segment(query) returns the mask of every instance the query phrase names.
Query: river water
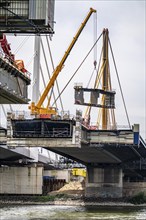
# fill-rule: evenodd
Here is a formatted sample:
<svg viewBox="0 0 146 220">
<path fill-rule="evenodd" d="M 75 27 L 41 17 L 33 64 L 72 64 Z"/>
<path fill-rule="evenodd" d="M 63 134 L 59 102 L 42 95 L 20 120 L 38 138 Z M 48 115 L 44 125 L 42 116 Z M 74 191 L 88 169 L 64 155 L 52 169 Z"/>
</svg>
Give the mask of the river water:
<svg viewBox="0 0 146 220">
<path fill-rule="evenodd" d="M 141 208 L 133 207 L 99 207 L 94 206 L 90 207 L 70 206 L 37 205 L 16 205 L 18 206 L 10 205 L 3 205 L 5 206 L 0 206 L 0 220 L 118 220 L 146 220 L 146 209 L 145 207 Z"/>
</svg>

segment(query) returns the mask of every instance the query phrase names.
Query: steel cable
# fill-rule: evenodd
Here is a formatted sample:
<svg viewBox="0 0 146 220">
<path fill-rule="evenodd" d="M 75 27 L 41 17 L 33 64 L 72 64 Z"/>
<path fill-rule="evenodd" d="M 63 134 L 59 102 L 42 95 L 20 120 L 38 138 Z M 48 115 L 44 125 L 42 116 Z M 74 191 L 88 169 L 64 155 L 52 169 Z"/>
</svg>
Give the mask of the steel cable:
<svg viewBox="0 0 146 220">
<path fill-rule="evenodd" d="M 55 68 L 52 55 L 50 46 L 49 41 L 47 36 L 46 34 L 46 39 L 49 52 L 50 56 L 53 69 L 54 72 Z M 58 94 L 60 94 L 60 91 L 57 79 L 56 78 L 56 83 Z M 61 97 L 60 98 L 60 103 L 62 110 L 63 111 L 64 111 L 63 104 Z"/>
<path fill-rule="evenodd" d="M 67 83 L 58 96 L 52 106 L 55 104 L 55 103 L 60 97 L 71 81 L 81 67 L 87 58 L 90 54 L 97 43 L 102 35 L 102 32 L 91 48 L 88 52 L 84 59 L 82 61 L 79 66 L 71 77 Z"/>
<path fill-rule="evenodd" d="M 118 82 L 120 89 L 121 94 L 123 103 L 124 105 L 126 115 L 129 127 L 130 129 L 131 127 L 130 122 L 127 110 L 125 101 L 122 89 L 119 76 L 116 64 L 113 52 L 111 44 L 110 39 L 108 39 L 109 43 L 112 56 L 115 69 L 118 81 Z"/>
<path fill-rule="evenodd" d="M 17 54 L 18 52 L 23 46 L 27 41 L 29 39 L 30 35 L 26 37 L 25 37 L 17 48 L 15 49 L 14 54 Z"/>
</svg>

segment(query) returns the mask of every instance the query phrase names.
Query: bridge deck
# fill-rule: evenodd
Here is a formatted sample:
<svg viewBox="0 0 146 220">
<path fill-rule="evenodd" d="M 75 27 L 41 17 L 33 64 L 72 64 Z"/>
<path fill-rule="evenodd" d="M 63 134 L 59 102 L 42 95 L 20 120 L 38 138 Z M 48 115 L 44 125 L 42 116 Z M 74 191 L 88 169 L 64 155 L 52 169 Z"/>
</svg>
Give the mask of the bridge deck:
<svg viewBox="0 0 146 220">
<path fill-rule="evenodd" d="M 4 140 L 8 147 L 15 148 L 19 147 L 22 148 L 27 146 L 30 147 L 42 147 L 47 149 L 53 152 L 74 160 L 85 165 L 91 165 L 99 167 L 105 167 L 110 166 L 119 167 L 123 168 L 123 171 L 129 175 L 140 176 L 146 174 L 146 145 L 140 136 L 138 144 L 134 144 L 134 132 L 131 130 L 111 130 L 107 131 L 97 130 L 88 130 L 81 126 L 81 131 L 76 126 L 76 122 L 73 120 L 64 120 L 34 119 L 29 119 L 27 120 L 11 120 L 12 126 L 10 126 L 12 130 L 8 130 L 6 134 L 14 134 L 11 136 L 1 137 L 1 144 Z"/>
<path fill-rule="evenodd" d="M 22 147 L 26 146 L 33 147 L 42 147 L 47 148 L 52 151 L 61 155 L 68 157 L 84 164 L 87 164 L 91 163 L 99 165 L 104 164 L 123 164 L 131 161 L 135 161 L 145 157 L 146 153 L 146 147 L 140 138 L 140 142 L 138 145 L 134 144 L 134 133 L 131 129 L 125 130 L 110 130 L 106 131 L 98 130 L 88 130 L 81 126 L 81 130 L 76 132 L 76 124 L 74 120 L 59 120 L 37 119 L 30 119 L 26 120 L 12 120 L 13 138 L 7 138 L 7 145 L 13 147 Z M 80 136 L 77 141 L 77 135 Z"/>
</svg>

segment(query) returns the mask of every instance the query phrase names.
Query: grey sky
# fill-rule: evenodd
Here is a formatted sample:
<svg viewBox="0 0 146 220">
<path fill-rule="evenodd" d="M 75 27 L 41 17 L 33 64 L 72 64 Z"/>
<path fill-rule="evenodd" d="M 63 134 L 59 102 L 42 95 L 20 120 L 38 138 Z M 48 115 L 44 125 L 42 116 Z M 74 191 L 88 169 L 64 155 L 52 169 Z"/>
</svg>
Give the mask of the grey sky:
<svg viewBox="0 0 146 220">
<path fill-rule="evenodd" d="M 104 28 L 108 28 L 111 42 L 114 53 L 119 74 L 124 95 L 131 124 L 140 123 L 142 137 L 146 139 L 146 94 L 146 77 L 145 50 L 146 42 L 145 44 L 146 32 L 145 26 L 146 16 L 146 1 L 110 1 L 82 0 L 66 1 L 56 0 L 55 7 L 55 34 L 51 42 L 51 46 L 55 65 L 57 65 L 81 23 L 91 7 L 95 8 L 97 11 L 97 23 L 98 37 Z M 78 40 L 69 57 L 65 64 L 65 66 L 58 78 L 61 89 L 62 88 L 77 68 L 93 44 L 93 15 L 89 21 Z M 75 82 L 83 82 L 84 86 L 86 86 L 93 70 L 93 53 L 85 63 L 64 93 L 62 97 L 65 108 L 67 111 L 69 109 L 71 113 L 75 114 L 75 109 L 80 107 L 74 105 L 74 92 L 73 87 Z M 115 73 L 111 66 L 113 81 L 113 88 L 116 89 L 117 94 L 116 103 L 116 115 L 118 124 L 122 125 L 127 124 L 122 102 L 120 95 Z M 16 58 L 23 59 L 27 65 L 33 54 L 33 39 L 31 36 L 29 40 L 24 46 L 21 51 L 19 51 Z M 9 36 L 9 42 L 11 42 L 11 47 L 13 51 L 17 48 L 22 39 L 19 37 L 15 37 Z M 96 111 L 94 108 L 94 114 L 95 116 L 93 120 L 96 120 Z M 32 73 L 32 66 L 29 66 L 30 70 Z M 98 58 L 100 51 L 97 51 Z M 80 108 L 84 111 L 85 108 Z"/>
<path fill-rule="evenodd" d="M 66 48 L 83 18 L 91 6 L 97 10 L 97 25 L 98 35 L 101 33 L 104 27 L 109 29 L 109 33 L 121 82 L 129 116 L 131 124 L 136 123 L 141 123 L 141 131 L 144 137 L 145 123 L 146 120 L 145 115 L 145 46 L 145 1 L 89 1 L 83 0 L 85 1 L 56 1 L 55 19 L 56 21 L 56 33 L 53 40 L 55 42 L 59 42 L 58 47 L 56 44 L 55 46 L 63 49 L 55 52 L 60 55 L 57 57 L 60 58 L 64 47 Z M 66 64 L 66 68 L 64 68 L 65 76 L 68 74 L 72 74 L 71 68 L 76 69 L 78 61 L 83 59 L 79 58 L 84 56 L 93 43 L 93 18 L 91 18 L 82 33 Z M 92 56 L 88 63 L 85 63 L 85 68 L 81 69 L 74 82 L 78 82 L 83 81 L 85 86 L 87 85 L 86 81 L 88 81 L 93 69 L 93 60 Z M 118 84 L 113 85 L 117 92 L 117 118 L 120 125 L 126 124 L 122 101 L 119 98 Z M 115 73 L 111 73 L 114 79 L 115 77 Z M 63 78 L 63 75 L 59 76 Z"/>
</svg>

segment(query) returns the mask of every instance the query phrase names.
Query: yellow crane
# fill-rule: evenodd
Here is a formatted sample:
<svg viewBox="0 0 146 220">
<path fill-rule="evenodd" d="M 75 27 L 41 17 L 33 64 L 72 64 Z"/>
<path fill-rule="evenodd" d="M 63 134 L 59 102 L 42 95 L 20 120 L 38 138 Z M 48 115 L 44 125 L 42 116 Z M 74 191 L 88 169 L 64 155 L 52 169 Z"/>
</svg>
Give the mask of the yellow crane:
<svg viewBox="0 0 146 220">
<path fill-rule="evenodd" d="M 99 65 L 100 67 L 97 72 L 96 79 L 94 85 L 94 89 L 97 91 L 99 89 L 104 92 L 101 93 L 101 97 L 98 102 L 99 106 L 98 105 L 99 109 L 98 114 L 97 124 L 93 126 L 90 126 L 90 119 L 91 110 L 92 106 L 94 106 L 92 102 L 92 96 L 90 96 L 90 104 L 89 102 L 84 117 L 85 125 L 90 127 L 90 129 L 99 129 L 101 124 L 101 129 L 104 130 L 112 129 L 116 129 L 116 123 L 114 110 L 115 106 L 114 101 L 114 96 L 110 96 L 115 94 L 114 93 L 116 92 L 112 91 L 111 78 L 110 74 L 109 57 L 109 51 L 108 53 L 109 47 L 109 33 L 108 29 L 104 29 L 102 33 L 103 39 L 102 54 L 102 58 L 100 61 Z M 100 88 L 101 86 L 101 90 Z"/>
<path fill-rule="evenodd" d="M 78 38 L 86 24 L 93 12 L 95 13 L 97 11 L 92 8 L 90 8 L 90 10 L 80 27 L 77 32 L 70 44 L 67 50 L 62 58 L 60 62 L 57 66 L 53 72 L 52 76 L 49 81 L 49 82 L 41 96 L 37 104 L 36 105 L 33 101 L 29 107 L 30 111 L 31 109 L 31 114 L 40 115 L 48 115 L 48 116 L 52 115 L 56 115 L 57 113 L 56 109 L 54 107 L 50 106 L 50 98 L 46 107 L 42 107 L 43 104 L 47 96 L 51 89 L 54 85 L 55 81 L 57 77 L 61 71 L 66 60 L 70 53 Z"/>
</svg>

